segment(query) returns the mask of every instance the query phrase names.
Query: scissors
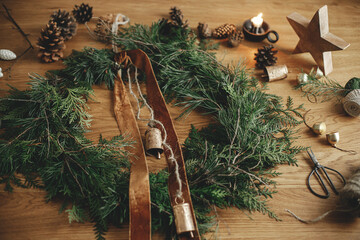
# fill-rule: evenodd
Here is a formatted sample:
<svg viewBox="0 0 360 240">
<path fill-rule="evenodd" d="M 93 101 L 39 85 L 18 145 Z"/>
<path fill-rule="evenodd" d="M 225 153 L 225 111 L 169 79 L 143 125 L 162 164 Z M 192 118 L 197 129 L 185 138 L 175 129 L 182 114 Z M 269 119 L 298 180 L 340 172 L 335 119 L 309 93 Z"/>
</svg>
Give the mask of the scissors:
<svg viewBox="0 0 360 240">
<path fill-rule="evenodd" d="M 307 152 L 309 155 L 315 166 L 309 175 L 307 181 L 308 187 L 309 189 L 315 196 L 326 199 L 330 196 L 330 194 L 326 186 L 325 185 L 323 178 L 322 179 L 321 174 L 326 176 L 326 179 L 329 184 L 331 188 L 335 193 L 335 194 L 339 194 L 333 183 L 326 170 L 326 169 L 335 173 L 341 178 L 345 186 L 346 182 L 346 181 L 342 174 L 336 170 L 331 168 L 326 167 L 321 165 L 316 158 L 312 150 L 310 148 L 310 152 L 308 149 Z M 310 178 L 313 176 L 314 172 L 318 179 L 320 184 L 322 188 L 326 195 L 322 195 L 315 192 L 312 188 L 310 184 Z"/>
</svg>

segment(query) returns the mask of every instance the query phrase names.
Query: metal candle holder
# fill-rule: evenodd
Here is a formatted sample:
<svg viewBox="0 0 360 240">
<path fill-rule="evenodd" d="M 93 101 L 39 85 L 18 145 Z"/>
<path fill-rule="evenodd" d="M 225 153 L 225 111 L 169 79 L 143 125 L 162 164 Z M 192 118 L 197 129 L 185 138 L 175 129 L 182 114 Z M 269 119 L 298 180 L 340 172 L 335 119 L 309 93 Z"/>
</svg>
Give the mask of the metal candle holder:
<svg viewBox="0 0 360 240">
<path fill-rule="evenodd" d="M 279 36 L 277 32 L 273 30 L 269 30 L 270 28 L 269 24 L 267 24 L 264 20 L 261 26 L 255 31 L 253 30 L 256 30 L 251 21 L 251 19 L 249 19 L 244 22 L 243 27 L 244 38 L 250 41 L 258 42 L 262 41 L 266 38 L 270 43 L 274 43 L 278 41 L 279 40 Z M 275 36 L 275 40 L 271 38 L 271 32 Z"/>
</svg>

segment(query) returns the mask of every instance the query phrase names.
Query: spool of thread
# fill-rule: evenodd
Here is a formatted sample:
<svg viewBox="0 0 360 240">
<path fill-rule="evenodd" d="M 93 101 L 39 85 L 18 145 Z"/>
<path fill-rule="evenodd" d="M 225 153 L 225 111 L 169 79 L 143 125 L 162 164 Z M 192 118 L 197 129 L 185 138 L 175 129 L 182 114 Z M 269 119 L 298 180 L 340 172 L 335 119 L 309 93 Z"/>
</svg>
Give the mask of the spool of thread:
<svg viewBox="0 0 360 240">
<path fill-rule="evenodd" d="M 354 90 L 353 90 L 344 97 L 342 101 L 343 107 L 346 112 L 350 115 L 354 117 L 356 117 L 360 116 L 360 89 L 356 89 Z"/>
<path fill-rule="evenodd" d="M 305 220 L 299 217 L 291 211 L 287 209 L 284 210 L 288 212 L 294 217 L 301 222 L 306 223 L 314 223 L 319 221 L 325 218 L 328 214 L 336 212 L 345 212 L 349 213 L 355 217 L 360 217 L 360 166 L 355 172 L 346 182 L 345 186 L 340 190 L 339 194 L 338 207 L 332 210 L 328 211 L 316 218 L 309 220 Z"/>
<path fill-rule="evenodd" d="M 353 176 L 348 180 L 346 184 L 340 192 L 340 194 L 339 203 L 345 207 L 345 208 L 354 209 L 354 211 L 352 212 L 355 217 L 360 217 L 360 168 L 358 168 L 355 172 Z"/>
</svg>

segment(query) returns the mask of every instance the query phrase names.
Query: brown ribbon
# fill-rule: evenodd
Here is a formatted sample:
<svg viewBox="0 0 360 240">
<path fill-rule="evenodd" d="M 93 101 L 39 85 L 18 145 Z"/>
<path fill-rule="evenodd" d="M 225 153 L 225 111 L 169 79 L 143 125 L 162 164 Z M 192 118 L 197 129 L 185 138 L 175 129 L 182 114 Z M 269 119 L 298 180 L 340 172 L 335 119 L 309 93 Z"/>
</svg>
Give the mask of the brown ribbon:
<svg viewBox="0 0 360 240">
<path fill-rule="evenodd" d="M 119 128 L 124 129 L 131 130 L 131 134 L 135 134 L 137 144 L 131 152 L 137 157 L 132 164 L 131 169 L 129 197 L 130 203 L 130 233 L 131 239 L 150 239 L 150 212 L 149 183 L 147 166 L 143 159 L 145 157 L 140 135 L 132 109 L 120 76 L 118 76 L 118 80 L 115 83 L 114 91 L 115 97 L 115 113 Z M 131 62 L 146 75 L 146 80 L 147 96 L 148 102 L 154 111 L 154 117 L 163 124 L 167 134 L 167 144 L 172 148 L 177 163 L 179 167 L 179 173 L 182 184 L 182 192 L 183 202 L 177 202 L 176 195 L 179 186 L 174 173 L 175 167 L 173 163 L 169 161 L 170 153 L 168 150 L 164 152 L 168 163 L 169 172 L 168 187 L 171 202 L 172 206 L 182 203 L 189 203 L 196 231 L 193 231 L 194 239 L 200 239 L 192 204 L 189 187 L 187 180 L 184 161 L 181 149 L 172 120 L 154 74 L 150 61 L 146 54 L 140 50 L 131 50 L 119 53 L 116 58 L 118 63 L 126 63 Z M 190 237 L 180 235 L 179 239 L 187 239 Z M 156 126 L 160 129 L 163 128 Z"/>
<path fill-rule="evenodd" d="M 196 220 L 190 195 L 190 192 L 187 180 L 184 160 L 176 132 L 169 112 L 166 106 L 166 104 L 159 87 L 148 56 L 141 50 L 137 49 L 138 50 L 131 50 L 126 52 L 131 59 L 132 63 L 146 75 L 147 101 L 154 111 L 154 117 L 163 124 L 167 133 L 167 142 L 172 149 L 179 167 L 179 173 L 182 184 L 182 195 L 185 203 L 190 205 L 192 217 L 195 225 L 194 238 L 192 239 L 201 239 L 197 227 Z M 176 194 L 178 190 L 178 184 L 174 173 L 175 167 L 169 160 L 170 154 L 169 150 L 164 152 L 167 159 L 169 172 L 168 187 L 170 198 L 172 206 L 176 205 L 180 202 L 176 202 Z M 188 237 L 182 236 L 180 234 L 179 239 L 188 239 Z M 163 128 L 158 126 L 159 130 Z"/>
<path fill-rule="evenodd" d="M 114 110 L 117 123 L 121 133 L 125 135 L 130 135 L 135 142 L 132 146 L 125 149 L 131 153 L 129 157 L 130 158 L 131 166 L 129 188 L 129 198 L 130 220 L 129 239 L 136 240 L 144 240 L 151 239 L 151 211 L 150 192 L 148 168 L 142 141 L 140 133 L 134 113 L 132 109 L 131 104 L 122 80 L 119 73 L 114 84 Z"/>
</svg>

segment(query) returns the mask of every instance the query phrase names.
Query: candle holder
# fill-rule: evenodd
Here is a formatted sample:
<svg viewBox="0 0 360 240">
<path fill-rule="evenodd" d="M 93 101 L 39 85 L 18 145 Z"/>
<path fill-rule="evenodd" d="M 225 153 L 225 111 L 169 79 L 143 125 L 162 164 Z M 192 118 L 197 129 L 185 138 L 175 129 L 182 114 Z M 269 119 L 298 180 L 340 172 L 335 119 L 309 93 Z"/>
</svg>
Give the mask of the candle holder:
<svg viewBox="0 0 360 240">
<path fill-rule="evenodd" d="M 270 28 L 268 24 L 264 21 L 258 29 L 257 28 L 256 30 L 251 21 L 251 19 L 249 19 L 244 22 L 243 27 L 244 38 L 250 41 L 258 42 L 262 41 L 266 38 L 270 43 L 274 43 L 278 41 L 279 40 L 279 36 L 277 32 L 273 30 L 269 30 Z M 275 37 L 275 39 L 271 38 L 271 32 Z"/>
</svg>

